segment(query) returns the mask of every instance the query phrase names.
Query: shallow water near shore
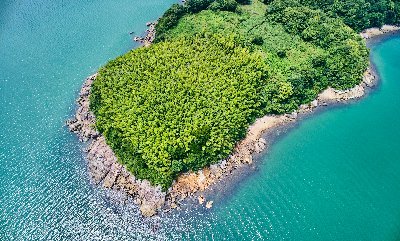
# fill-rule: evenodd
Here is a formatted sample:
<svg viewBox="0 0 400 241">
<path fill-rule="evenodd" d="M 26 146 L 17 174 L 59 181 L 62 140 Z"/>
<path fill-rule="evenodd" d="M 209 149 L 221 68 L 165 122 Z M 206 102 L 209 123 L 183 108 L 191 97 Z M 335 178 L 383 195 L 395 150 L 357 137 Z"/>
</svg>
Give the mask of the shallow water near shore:
<svg viewBox="0 0 400 241">
<path fill-rule="evenodd" d="M 302 121 L 272 145 L 257 163 L 255 172 L 238 179 L 237 185 L 222 195 L 215 194 L 214 207 L 210 210 L 196 208 L 144 221 L 133 204 L 121 205 L 115 200 L 125 200 L 109 192 L 93 187 L 89 182 L 80 143 L 63 125 L 65 120 L 72 115 L 76 96 L 85 77 L 96 71 L 102 64 L 135 46 L 128 33 L 132 31 L 140 35 L 145 29 L 145 23 L 158 17 L 175 1 L 167 0 L 131 1 L 127 0 L 105 1 L 42 1 L 38 3 L 23 0 L 16 3 L 7 0 L 0 3 L 0 109 L 0 240 L 168 240 L 172 239 L 215 240 L 400 240 L 400 234 L 400 97 L 400 36 L 373 45 L 372 58 L 381 76 L 380 86 L 366 98 L 351 104 L 324 111 Z"/>
</svg>

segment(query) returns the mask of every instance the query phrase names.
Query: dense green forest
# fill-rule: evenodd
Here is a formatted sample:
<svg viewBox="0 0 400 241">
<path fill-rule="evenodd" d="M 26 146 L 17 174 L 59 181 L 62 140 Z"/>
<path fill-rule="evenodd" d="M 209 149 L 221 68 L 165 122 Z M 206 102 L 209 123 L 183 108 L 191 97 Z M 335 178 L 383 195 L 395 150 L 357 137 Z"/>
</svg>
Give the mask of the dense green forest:
<svg viewBox="0 0 400 241">
<path fill-rule="evenodd" d="M 140 48 L 112 61 L 102 68 L 92 88 L 91 107 L 95 114 L 97 127 L 107 138 L 108 142 L 121 161 L 136 177 L 150 180 L 165 187 L 170 185 L 176 175 L 180 172 L 199 168 L 223 158 L 229 154 L 238 138 L 243 137 L 247 126 L 259 113 L 261 102 L 259 97 L 268 73 L 268 68 L 259 53 L 251 52 L 235 43 L 234 37 L 213 36 L 199 37 L 189 39 L 183 38 L 161 43 L 148 48 Z"/>
<path fill-rule="evenodd" d="M 300 3 L 315 9 L 320 9 L 325 12 L 331 17 L 336 17 L 341 18 L 344 22 L 346 24 L 358 32 L 369 27 L 380 27 L 384 24 L 400 24 L 400 0 L 325 0 L 301 0 Z"/>
<path fill-rule="evenodd" d="M 362 29 L 387 23 L 396 24 L 400 22 L 399 1 L 345 0 L 310 1 L 306 0 L 252 0 L 189 0 L 183 5 L 175 4 L 161 17 L 156 27 L 156 41 L 149 48 L 138 48 L 110 62 L 101 69 L 92 87 L 90 108 L 96 114 L 96 127 L 103 134 L 120 161 L 138 178 L 148 180 L 167 189 L 179 173 L 204 167 L 228 157 L 237 141 L 244 137 L 247 127 L 258 117 L 268 114 L 288 113 L 298 108 L 301 104 L 310 102 L 325 88 L 347 89 L 361 82 L 363 74 L 368 65 L 368 51 L 363 40 L 357 33 Z"/>
</svg>

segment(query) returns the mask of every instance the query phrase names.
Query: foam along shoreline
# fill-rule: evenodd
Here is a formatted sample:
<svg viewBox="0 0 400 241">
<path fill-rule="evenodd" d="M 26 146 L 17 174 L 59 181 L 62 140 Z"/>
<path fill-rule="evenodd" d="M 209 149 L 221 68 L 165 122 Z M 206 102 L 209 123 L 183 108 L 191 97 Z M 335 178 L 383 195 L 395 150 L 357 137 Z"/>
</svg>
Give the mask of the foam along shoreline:
<svg viewBox="0 0 400 241">
<path fill-rule="evenodd" d="M 89 110 L 90 87 L 97 74 L 88 77 L 83 85 L 77 100 L 77 110 L 73 119 L 67 121 L 67 125 L 71 132 L 76 133 L 81 141 L 90 143 L 86 148 L 89 174 L 94 184 L 121 191 L 133 197 L 134 202 L 138 205 L 143 216 L 152 216 L 161 211 L 166 212 L 179 207 L 179 203 L 189 197 L 198 198 L 199 205 L 203 205 L 207 208 L 211 208 L 213 202 L 202 195 L 204 191 L 224 178 L 233 175 L 236 169 L 247 166 L 253 162 L 253 156 L 265 150 L 270 143 L 261 136 L 267 132 L 295 122 L 299 114 L 311 113 L 318 107 L 360 98 L 370 89 L 374 87 L 377 81 L 377 77 L 370 67 L 365 72 L 362 83 L 352 88 L 344 91 L 328 88 L 320 94 L 317 99 L 306 105 L 301 105 L 299 109 L 290 114 L 276 115 L 267 115 L 256 120 L 248 129 L 246 137 L 238 142 L 231 155 L 217 164 L 212 165 L 196 172 L 190 172 L 181 174 L 167 192 L 162 192 L 161 188 L 152 186 L 147 180 L 138 180 L 122 165 L 118 163 L 117 158 L 103 136 L 94 129 L 95 117 Z M 374 37 L 398 30 L 396 26 L 392 31 L 380 31 L 372 30 Z M 371 39 L 372 35 L 368 35 L 366 39 Z"/>
</svg>

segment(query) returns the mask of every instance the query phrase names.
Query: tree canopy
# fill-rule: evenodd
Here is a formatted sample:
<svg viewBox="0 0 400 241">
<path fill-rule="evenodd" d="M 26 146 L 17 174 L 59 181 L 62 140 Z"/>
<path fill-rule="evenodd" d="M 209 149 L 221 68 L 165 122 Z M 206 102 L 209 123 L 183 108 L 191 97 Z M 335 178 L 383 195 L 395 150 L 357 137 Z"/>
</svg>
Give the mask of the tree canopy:
<svg viewBox="0 0 400 241">
<path fill-rule="evenodd" d="M 154 184 L 167 188 L 178 174 L 184 171 L 197 169 L 215 162 L 227 156 L 237 141 L 244 136 L 247 127 L 259 113 L 259 108 L 261 104 L 260 93 L 268 75 L 268 68 L 258 53 L 254 53 L 236 44 L 233 37 L 211 36 L 197 36 L 189 39 L 182 38 L 172 41 L 155 44 L 149 47 L 135 50 L 110 62 L 101 69 L 92 87 L 90 107 L 96 115 L 96 127 L 106 138 L 107 142 L 115 152 L 119 160 L 138 178 L 150 180 Z"/>
</svg>

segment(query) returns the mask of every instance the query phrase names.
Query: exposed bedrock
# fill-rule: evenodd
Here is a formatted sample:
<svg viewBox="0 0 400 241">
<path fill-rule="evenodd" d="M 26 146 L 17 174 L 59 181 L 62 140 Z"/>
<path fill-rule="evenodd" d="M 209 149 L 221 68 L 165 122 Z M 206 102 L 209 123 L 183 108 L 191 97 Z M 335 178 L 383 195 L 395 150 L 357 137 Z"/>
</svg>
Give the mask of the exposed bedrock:
<svg viewBox="0 0 400 241">
<path fill-rule="evenodd" d="M 112 149 L 108 146 L 104 137 L 94 129 L 95 120 L 95 116 L 89 109 L 90 86 L 97 75 L 96 74 L 87 78 L 80 92 L 77 102 L 77 109 L 76 114 L 73 119 L 67 121 L 67 125 L 71 132 L 76 133 L 81 141 L 85 142 L 90 141 L 85 151 L 87 152 L 88 170 L 92 181 L 97 185 L 101 185 L 106 188 L 110 188 L 123 191 L 134 198 L 144 216 L 153 216 L 164 205 L 166 193 L 161 191 L 161 187 L 152 187 L 148 181 L 137 180 L 123 165 L 118 163 L 117 158 Z"/>
</svg>

